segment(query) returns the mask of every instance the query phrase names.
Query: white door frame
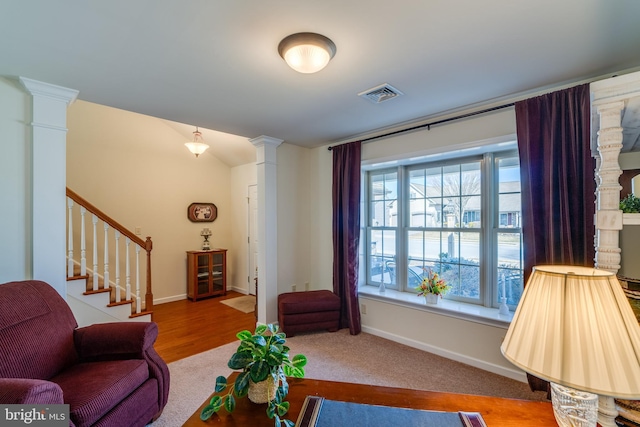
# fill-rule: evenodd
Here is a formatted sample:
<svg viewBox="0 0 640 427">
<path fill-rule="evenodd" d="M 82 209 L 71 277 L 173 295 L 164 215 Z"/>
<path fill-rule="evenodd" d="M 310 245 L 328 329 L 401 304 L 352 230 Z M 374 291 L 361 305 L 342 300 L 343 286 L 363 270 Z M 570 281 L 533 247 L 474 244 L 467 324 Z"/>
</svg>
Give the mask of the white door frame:
<svg viewBox="0 0 640 427">
<path fill-rule="evenodd" d="M 258 232 L 257 228 L 258 224 L 257 217 L 258 210 L 257 189 L 257 184 L 248 185 L 247 194 L 247 207 L 248 211 L 247 215 L 248 221 L 247 229 L 248 233 L 247 240 L 247 265 L 248 270 L 247 274 L 248 280 L 248 294 L 255 295 L 256 291 L 255 287 L 257 278 L 258 252 Z"/>
</svg>

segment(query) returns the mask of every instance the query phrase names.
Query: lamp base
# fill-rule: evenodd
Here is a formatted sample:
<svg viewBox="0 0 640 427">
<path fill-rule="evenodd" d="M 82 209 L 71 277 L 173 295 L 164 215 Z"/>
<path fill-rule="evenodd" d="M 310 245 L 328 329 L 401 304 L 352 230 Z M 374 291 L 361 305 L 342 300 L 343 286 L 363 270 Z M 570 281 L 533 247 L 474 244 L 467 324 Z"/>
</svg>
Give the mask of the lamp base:
<svg viewBox="0 0 640 427">
<path fill-rule="evenodd" d="M 573 389 L 553 383 L 551 385 L 552 403 L 555 417 L 560 427 L 596 427 L 598 420 L 598 395 Z"/>
<path fill-rule="evenodd" d="M 597 420 L 601 427 L 617 427 L 615 419 L 618 415 L 618 411 L 616 407 L 615 402 L 613 397 L 605 396 L 600 396 L 599 398 L 598 415 Z"/>
<path fill-rule="evenodd" d="M 207 251 L 211 249 L 210 243 L 208 240 L 209 235 L 205 234 L 204 236 L 203 234 L 204 240 L 202 246 L 202 250 L 207 250 Z"/>
</svg>

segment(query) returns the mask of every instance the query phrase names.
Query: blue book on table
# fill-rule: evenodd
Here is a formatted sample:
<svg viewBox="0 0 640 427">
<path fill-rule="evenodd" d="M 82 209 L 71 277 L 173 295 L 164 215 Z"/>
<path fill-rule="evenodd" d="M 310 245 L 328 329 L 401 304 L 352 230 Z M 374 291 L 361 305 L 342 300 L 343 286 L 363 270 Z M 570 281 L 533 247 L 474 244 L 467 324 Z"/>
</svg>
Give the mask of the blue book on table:
<svg viewBox="0 0 640 427">
<path fill-rule="evenodd" d="M 318 396 L 307 396 L 295 427 L 337 427 L 341 426 L 356 427 L 378 427 L 396 425 L 415 427 L 487 427 L 479 413 L 461 412 L 445 412 L 393 407 L 336 401 L 328 400 Z"/>
</svg>

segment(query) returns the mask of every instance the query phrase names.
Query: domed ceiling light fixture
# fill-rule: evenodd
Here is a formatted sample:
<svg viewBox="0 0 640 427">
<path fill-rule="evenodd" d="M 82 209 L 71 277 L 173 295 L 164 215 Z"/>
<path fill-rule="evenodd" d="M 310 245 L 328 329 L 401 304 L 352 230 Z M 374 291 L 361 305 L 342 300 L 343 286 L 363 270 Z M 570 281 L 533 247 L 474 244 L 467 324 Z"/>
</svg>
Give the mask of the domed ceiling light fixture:
<svg viewBox="0 0 640 427">
<path fill-rule="evenodd" d="M 301 73 L 314 73 L 323 69 L 333 57 L 336 52 L 336 45 L 328 38 L 322 35 L 314 33 L 304 32 L 290 35 L 282 40 L 277 48 L 280 55 L 291 68 Z"/>
<path fill-rule="evenodd" d="M 186 143 L 185 142 L 185 146 L 197 157 L 209 148 L 209 145 L 205 144 L 201 133 L 196 126 L 196 131 L 193 132 L 194 136 L 194 140 Z"/>
</svg>

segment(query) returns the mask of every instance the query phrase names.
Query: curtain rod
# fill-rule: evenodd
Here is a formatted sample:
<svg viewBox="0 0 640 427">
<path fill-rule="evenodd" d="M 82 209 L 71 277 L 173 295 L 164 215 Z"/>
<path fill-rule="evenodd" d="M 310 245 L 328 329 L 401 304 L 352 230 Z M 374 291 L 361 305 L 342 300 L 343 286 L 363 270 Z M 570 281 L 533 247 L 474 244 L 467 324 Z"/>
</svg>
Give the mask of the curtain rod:
<svg viewBox="0 0 640 427">
<path fill-rule="evenodd" d="M 433 126 L 470 117 L 494 111 L 515 106 L 514 102 L 502 105 L 474 112 L 452 117 L 407 128 L 398 130 L 383 134 L 363 139 L 358 141 L 364 143 L 377 139 L 392 136 L 394 135 L 424 128 L 428 130 Z M 334 146 L 329 146 L 327 150 L 331 151 Z"/>
</svg>

